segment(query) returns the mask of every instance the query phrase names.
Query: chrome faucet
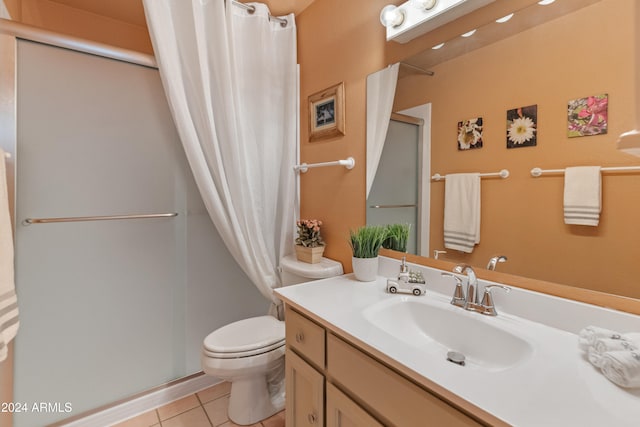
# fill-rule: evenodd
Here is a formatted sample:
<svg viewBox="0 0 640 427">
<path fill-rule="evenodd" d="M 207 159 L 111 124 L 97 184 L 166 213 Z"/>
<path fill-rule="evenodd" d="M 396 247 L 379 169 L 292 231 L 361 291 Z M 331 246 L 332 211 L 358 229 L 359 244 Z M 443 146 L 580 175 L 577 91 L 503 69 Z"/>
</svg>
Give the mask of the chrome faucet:
<svg viewBox="0 0 640 427">
<path fill-rule="evenodd" d="M 487 265 L 487 270 L 495 271 L 498 262 L 499 263 L 506 262 L 508 257 L 500 255 L 499 256 L 495 256 L 490 259 L 488 264 Z"/>
<path fill-rule="evenodd" d="M 467 274 L 467 283 L 466 298 L 464 306 L 464 309 L 469 310 L 476 310 L 478 305 L 477 292 L 477 277 L 472 267 L 466 264 L 460 264 L 453 269 L 454 273 L 463 274 Z"/>
<path fill-rule="evenodd" d="M 454 295 L 451 301 L 451 304 L 461 307 L 469 311 L 475 311 L 485 315 L 493 316 L 497 315 L 491 292 L 492 289 L 497 287 L 509 292 L 511 288 L 501 285 L 489 285 L 485 287 L 482 301 L 478 303 L 477 291 L 478 283 L 476 274 L 472 267 L 466 264 L 459 264 L 453 270 L 454 274 L 448 273 L 440 273 L 444 276 L 450 276 L 455 278 L 456 282 L 456 287 Z M 467 274 L 467 286 L 466 297 L 462 290 L 462 280 L 456 274 Z"/>
</svg>

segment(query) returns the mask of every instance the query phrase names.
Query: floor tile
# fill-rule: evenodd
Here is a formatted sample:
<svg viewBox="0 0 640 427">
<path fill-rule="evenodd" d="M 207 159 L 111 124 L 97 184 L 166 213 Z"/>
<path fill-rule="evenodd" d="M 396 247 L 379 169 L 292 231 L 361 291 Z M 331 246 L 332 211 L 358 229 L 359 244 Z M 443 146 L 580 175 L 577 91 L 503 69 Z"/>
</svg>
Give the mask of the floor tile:
<svg viewBox="0 0 640 427">
<path fill-rule="evenodd" d="M 262 423 L 263 427 L 285 427 L 285 411 L 282 411 L 278 413 L 269 418 L 262 421 Z"/>
<path fill-rule="evenodd" d="M 195 394 L 193 394 L 183 398 L 170 403 L 161 407 L 157 409 L 160 417 L 160 422 L 170 418 L 194 408 L 198 407 L 200 404 Z"/>
<path fill-rule="evenodd" d="M 111 427 L 148 427 L 158 423 L 159 421 L 158 416 L 155 410 L 152 410 L 120 423 L 114 425 Z"/>
<path fill-rule="evenodd" d="M 221 398 L 211 401 L 203 405 L 206 412 L 214 426 L 223 425 L 228 419 L 227 411 L 229 398 L 226 396 Z"/>
<path fill-rule="evenodd" d="M 162 421 L 162 427 L 211 427 L 209 420 L 202 407 L 199 406 L 195 408 L 169 419 Z"/>
<path fill-rule="evenodd" d="M 223 424 L 219 426 L 222 427 L 262 427 L 262 424 L 260 423 L 253 424 L 248 426 L 241 426 L 232 422 L 233 421 L 228 421 Z"/>
<path fill-rule="evenodd" d="M 213 386 L 196 393 L 198 397 L 203 404 L 229 394 L 231 387 L 231 382 L 223 382 Z"/>
</svg>

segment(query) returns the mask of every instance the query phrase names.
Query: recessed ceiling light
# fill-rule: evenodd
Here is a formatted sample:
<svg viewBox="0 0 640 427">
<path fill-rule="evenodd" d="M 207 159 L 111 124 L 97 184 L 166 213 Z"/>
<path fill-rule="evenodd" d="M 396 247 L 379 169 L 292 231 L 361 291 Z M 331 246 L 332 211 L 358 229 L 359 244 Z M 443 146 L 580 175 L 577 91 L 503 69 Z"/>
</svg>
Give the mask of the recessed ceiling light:
<svg viewBox="0 0 640 427">
<path fill-rule="evenodd" d="M 540 5 L 544 5 L 542 6 L 552 4 L 555 0 L 542 0 L 537 3 Z"/>
<path fill-rule="evenodd" d="M 432 49 L 435 50 L 442 48 L 445 44 L 446 43 L 440 43 L 440 44 L 433 46 Z"/>
<path fill-rule="evenodd" d="M 496 20 L 497 23 L 504 23 L 508 21 L 513 17 L 514 13 L 512 13 Z"/>
<path fill-rule="evenodd" d="M 469 37 L 473 35 L 477 30 L 478 29 L 474 29 L 461 35 L 463 37 Z"/>
</svg>

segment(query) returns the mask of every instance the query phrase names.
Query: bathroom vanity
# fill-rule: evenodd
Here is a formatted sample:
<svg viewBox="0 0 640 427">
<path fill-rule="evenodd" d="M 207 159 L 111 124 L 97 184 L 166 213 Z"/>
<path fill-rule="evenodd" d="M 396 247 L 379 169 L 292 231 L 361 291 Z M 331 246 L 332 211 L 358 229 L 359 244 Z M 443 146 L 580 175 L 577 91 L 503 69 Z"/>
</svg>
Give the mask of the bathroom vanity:
<svg viewBox="0 0 640 427">
<path fill-rule="evenodd" d="M 442 270 L 416 265 L 409 268 L 421 271 L 427 282 L 427 293 L 423 296 L 391 294 L 386 291 L 386 279 L 398 274 L 399 260 L 381 257 L 378 280 L 371 282 L 359 282 L 349 275 L 281 289 L 276 292 L 286 303 L 286 336 L 287 426 L 399 425 L 406 426 L 500 426 L 635 425 L 640 417 L 640 390 L 627 390 L 613 384 L 591 365 L 578 347 L 577 331 L 592 324 L 621 331 L 640 331 L 640 316 L 615 311 L 516 288 L 508 294 L 496 293 L 495 298 L 498 315 L 494 317 L 467 311 L 449 304 L 455 283 L 440 274 Z M 459 351 L 467 357 L 465 367 L 447 360 L 448 350 Z M 480 280 L 481 287 L 494 283 Z"/>
</svg>

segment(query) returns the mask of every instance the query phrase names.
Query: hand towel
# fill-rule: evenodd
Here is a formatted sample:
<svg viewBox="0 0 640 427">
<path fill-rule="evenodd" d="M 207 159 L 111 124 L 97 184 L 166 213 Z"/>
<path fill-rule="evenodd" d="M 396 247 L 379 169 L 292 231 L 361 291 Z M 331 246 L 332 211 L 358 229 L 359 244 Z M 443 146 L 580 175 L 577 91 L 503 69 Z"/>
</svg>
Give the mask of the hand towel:
<svg viewBox="0 0 640 427">
<path fill-rule="evenodd" d="M 601 367 L 604 355 L 609 352 L 615 351 L 626 350 L 630 351 L 637 350 L 640 348 L 636 343 L 624 339 L 600 338 L 595 341 L 594 345 L 590 346 L 587 353 L 589 361 L 596 367 Z"/>
<path fill-rule="evenodd" d="M 480 239 L 480 176 L 477 172 L 469 174 L 446 174 L 445 189 L 444 218 L 444 244 L 445 248 L 453 249 L 468 253 L 472 252 L 475 244 L 479 243 Z"/>
<path fill-rule="evenodd" d="M 640 387 L 640 352 L 636 351 L 620 350 L 622 351 L 613 351 L 605 353 L 602 357 L 601 364 L 601 370 L 605 377 L 619 386 L 627 388 L 635 388 Z"/>
<path fill-rule="evenodd" d="M 591 325 L 584 328 L 579 332 L 579 346 L 582 350 L 586 351 L 595 344 L 596 340 L 600 338 L 621 339 L 622 335 L 616 331 L 600 327 Z"/>
<path fill-rule="evenodd" d="M 593 226 L 598 226 L 601 209 L 601 180 L 600 167 L 596 166 L 585 166 L 583 167 L 570 167 L 565 169 L 564 198 L 564 220 L 565 224 L 569 224 Z"/>
<path fill-rule="evenodd" d="M 14 268 L 13 263 L 14 259 L 12 230 L 9 212 L 5 157 L 4 151 L 0 148 L 0 362 L 4 360 L 7 356 L 7 346 L 11 340 L 15 337 L 19 325 L 18 318 L 18 314 L 17 297 L 15 292 L 14 275 Z"/>
</svg>

